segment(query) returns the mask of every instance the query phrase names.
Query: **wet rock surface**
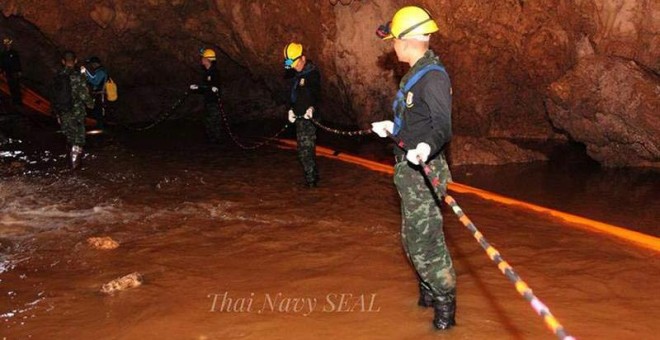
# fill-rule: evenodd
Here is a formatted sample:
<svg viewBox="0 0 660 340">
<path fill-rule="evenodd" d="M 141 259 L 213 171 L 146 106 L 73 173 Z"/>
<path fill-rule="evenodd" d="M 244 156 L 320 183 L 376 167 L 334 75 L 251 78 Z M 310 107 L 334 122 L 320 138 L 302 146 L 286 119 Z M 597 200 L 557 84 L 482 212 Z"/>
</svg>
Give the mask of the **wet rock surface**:
<svg viewBox="0 0 660 340">
<path fill-rule="evenodd" d="M 140 286 L 143 282 L 143 278 L 141 274 L 137 272 L 131 273 L 113 280 L 101 286 L 100 292 L 106 294 L 113 294 L 117 292 L 122 291 Z"/>
<path fill-rule="evenodd" d="M 0 32 L 17 35 L 15 44 L 31 67 L 25 73 L 31 85 L 43 89 L 49 78 L 43 76 L 58 66 L 56 49 L 72 48 L 82 56 L 99 55 L 121 87 L 120 118 L 130 120 L 146 119 L 167 108 L 179 91 L 199 78 L 197 50 L 203 46 L 216 48 L 220 52 L 220 66 L 224 83 L 226 107 L 238 117 L 265 116 L 285 117 L 281 107 L 286 101 L 288 84 L 281 66 L 282 47 L 291 40 L 302 41 L 307 54 L 324 72 L 323 102 L 319 111 L 328 120 L 365 126 L 370 122 L 390 116 L 390 102 L 398 80 L 407 68 L 396 61 L 390 44 L 379 41 L 374 34 L 375 27 L 389 19 L 405 1 L 322 1 L 288 2 L 272 0 L 232 1 L 148 1 L 140 3 L 125 0 L 64 2 L 52 0 L 8 0 L 1 4 Z M 545 104 L 557 96 L 551 84 L 566 82 L 569 77 L 573 83 L 589 81 L 588 73 L 580 72 L 579 58 L 590 53 L 607 64 L 634 62 L 639 68 L 619 67 L 623 79 L 635 77 L 637 86 L 657 88 L 660 69 L 660 30 L 654 17 L 659 11 L 657 2 L 648 0 L 620 1 L 593 0 L 567 3 L 554 0 L 489 2 L 448 0 L 438 1 L 419 1 L 433 13 L 440 27 L 431 44 L 444 61 L 452 79 L 454 90 L 454 129 L 457 135 L 506 138 L 570 138 L 590 144 L 590 155 L 605 165 L 653 166 L 653 146 L 627 147 L 616 152 L 592 141 L 595 134 L 622 135 L 617 124 L 587 124 L 584 129 L 570 128 L 571 122 L 556 122 L 577 114 L 548 112 Z M 612 93 L 624 92 L 631 83 L 612 81 Z M 645 107 L 631 104 L 626 115 L 644 115 Z M 645 120 L 645 130 L 657 131 L 658 120 Z M 580 111 L 599 112 L 598 105 L 581 104 Z M 201 109 L 201 101 L 192 98 L 187 109 Z M 621 159 L 617 154 L 632 152 L 635 159 Z M 639 97 L 650 105 L 649 97 Z"/>
<path fill-rule="evenodd" d="M 608 166 L 641 166 L 660 167 L 660 87 L 657 77 L 647 74 L 636 62 L 598 57 L 588 57 L 581 60 L 573 70 L 550 86 L 550 98 L 547 105 L 549 116 L 555 126 L 565 131 L 574 139 L 587 145 L 587 152 L 594 159 Z"/>
<path fill-rule="evenodd" d="M 449 160 L 454 166 L 476 164 L 493 165 L 509 163 L 524 163 L 536 161 L 544 161 L 548 159 L 545 155 L 539 152 L 522 148 L 506 140 L 493 140 L 484 138 L 480 138 L 459 136 L 454 136 L 451 146 Z"/>
<path fill-rule="evenodd" d="M 112 237 L 105 236 L 107 237 L 91 237 L 87 239 L 87 241 L 88 245 L 94 249 L 105 250 L 110 250 L 115 249 L 119 247 L 119 243 L 111 238 Z"/>
</svg>

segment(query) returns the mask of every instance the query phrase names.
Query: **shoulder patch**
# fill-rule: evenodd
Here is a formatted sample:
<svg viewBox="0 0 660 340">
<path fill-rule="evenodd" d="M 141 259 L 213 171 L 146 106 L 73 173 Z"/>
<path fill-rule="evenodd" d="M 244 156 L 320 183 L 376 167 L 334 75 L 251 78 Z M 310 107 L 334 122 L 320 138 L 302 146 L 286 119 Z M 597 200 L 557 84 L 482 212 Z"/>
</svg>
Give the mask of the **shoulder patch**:
<svg viewBox="0 0 660 340">
<path fill-rule="evenodd" d="M 414 95 L 412 91 L 410 91 L 407 93 L 406 100 L 406 106 L 409 108 L 413 107 L 413 103 Z"/>
</svg>

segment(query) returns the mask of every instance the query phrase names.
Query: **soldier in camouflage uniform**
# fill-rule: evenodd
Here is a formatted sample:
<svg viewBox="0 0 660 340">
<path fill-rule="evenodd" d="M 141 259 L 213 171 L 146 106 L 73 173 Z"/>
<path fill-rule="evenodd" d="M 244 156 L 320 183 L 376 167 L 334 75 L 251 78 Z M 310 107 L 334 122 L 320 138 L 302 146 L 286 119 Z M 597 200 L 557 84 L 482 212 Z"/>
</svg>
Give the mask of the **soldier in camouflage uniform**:
<svg viewBox="0 0 660 340">
<path fill-rule="evenodd" d="M 205 110 L 204 123 L 207 140 L 211 143 L 216 143 L 220 142 L 222 133 L 222 119 L 219 105 L 220 91 L 220 78 L 216 60 L 216 54 L 214 50 L 210 49 L 203 49 L 200 51 L 201 63 L 204 73 L 201 85 L 195 84 L 190 85 L 190 89 L 195 92 L 200 93 L 204 95 Z"/>
<path fill-rule="evenodd" d="M 394 39 L 394 49 L 399 60 L 408 64 L 412 67 L 403 78 L 394 104 L 395 120 L 372 123 L 372 130 L 383 138 L 392 133 L 406 143 L 407 153 L 399 148 L 395 149 L 395 172 L 394 181 L 401 199 L 402 229 L 402 244 L 418 276 L 420 293 L 418 304 L 423 307 L 433 307 L 435 314 L 432 324 L 438 329 L 447 329 L 455 325 L 456 293 L 456 277 L 443 232 L 443 222 L 438 199 L 444 195 L 451 176 L 444 155 L 444 149 L 451 137 L 451 86 L 449 78 L 440 61 L 429 47 L 430 34 L 439 29 L 426 10 L 416 6 L 408 6 L 397 11 L 391 23 L 380 27 L 378 34 L 383 39 Z M 439 179 L 439 183 L 428 183 L 422 173 L 419 164 L 420 159 L 428 164 L 431 170 L 427 177 L 432 180 Z"/>
<path fill-rule="evenodd" d="M 297 156 L 303 168 L 305 181 L 308 187 L 316 187 L 319 179 L 315 158 L 316 127 L 311 120 L 315 112 L 320 93 L 320 73 L 315 65 L 303 55 L 303 48 L 301 44 L 295 43 L 290 43 L 284 49 L 284 65 L 286 69 L 294 69 L 296 73 L 293 82 L 291 91 L 290 106 L 288 113 L 288 120 L 296 125 L 297 143 Z"/>
<path fill-rule="evenodd" d="M 71 51 L 68 51 L 63 54 L 62 61 L 64 67 L 59 73 L 69 75 L 71 90 L 71 99 L 72 109 L 59 112 L 59 117 L 61 128 L 67 139 L 68 143 L 71 147 L 70 159 L 73 170 L 79 166 L 82 155 L 82 149 L 85 144 L 85 124 L 86 108 L 93 108 L 94 101 L 90 94 L 84 77 L 81 73 L 84 73 L 84 69 L 80 72 L 76 68 L 77 59 L 75 53 Z"/>
</svg>

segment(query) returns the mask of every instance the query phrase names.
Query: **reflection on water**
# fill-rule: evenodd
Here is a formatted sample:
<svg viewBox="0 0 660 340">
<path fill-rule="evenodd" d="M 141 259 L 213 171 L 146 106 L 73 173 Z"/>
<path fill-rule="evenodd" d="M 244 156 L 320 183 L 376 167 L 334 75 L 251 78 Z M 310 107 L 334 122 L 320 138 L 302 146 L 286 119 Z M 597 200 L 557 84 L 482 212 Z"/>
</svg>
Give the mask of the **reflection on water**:
<svg viewBox="0 0 660 340">
<path fill-rule="evenodd" d="M 121 133 L 88 137 L 89 143 L 84 159 L 87 163 L 94 162 L 97 157 L 104 157 L 99 167 L 87 167 L 79 173 L 72 176 L 66 167 L 67 161 L 62 136 L 47 130 L 40 130 L 39 138 L 24 141 L 13 139 L 0 147 L 1 176 L 5 176 L 4 185 L 0 186 L 0 223 L 5 226 L 4 235 L 16 234 L 23 230 L 62 228 L 70 218 L 81 218 L 86 224 L 124 215 L 116 198 L 97 199 L 95 188 L 106 181 L 130 188 L 145 187 L 144 178 L 158 174 L 165 165 L 184 168 L 194 167 L 199 171 L 201 184 L 218 169 L 203 160 L 209 156 L 203 152 L 207 149 L 224 157 L 230 149 L 233 157 L 241 157 L 231 145 L 208 149 L 193 123 L 185 122 L 139 134 Z M 660 171 L 652 169 L 607 169 L 588 159 L 580 146 L 541 146 L 552 161 L 498 166 L 454 166 L 452 172 L 455 181 L 528 202 L 650 234 L 660 237 Z M 336 137 L 319 129 L 319 144 L 332 147 L 339 151 L 355 154 L 384 163 L 392 164 L 391 150 L 394 144 L 374 136 Z M 243 125 L 238 129 L 245 135 L 266 135 L 279 129 L 278 122 L 270 122 L 265 129 L 253 130 L 254 124 Z M 181 177 L 163 175 L 154 186 L 160 191 L 178 187 Z M 56 184 L 61 186 L 55 199 L 41 193 Z M 294 138 L 293 131 L 289 129 L 283 138 Z M 152 164 L 144 164 L 145 157 L 151 159 Z M 26 182 L 32 182 L 35 186 L 22 186 Z"/>
<path fill-rule="evenodd" d="M 537 163 L 524 165 L 506 165 L 494 167 L 476 167 L 470 166 L 462 167 L 454 171 L 456 181 L 515 198 L 551 208 L 660 237 L 660 171 L 650 169 L 605 169 L 598 167 L 564 166 L 560 167 L 550 163 Z"/>
<path fill-rule="evenodd" d="M 550 161 L 519 164 L 509 164 L 496 166 L 478 165 L 452 166 L 453 179 L 458 182 L 513 198 L 550 208 L 660 237 L 660 169 L 644 168 L 619 169 L 602 167 L 587 157 L 582 145 L 549 145 L 532 145 L 532 147 L 548 154 Z M 390 151 L 395 145 L 374 137 L 359 137 L 355 140 L 337 139 L 333 136 L 321 135 L 320 140 L 345 152 L 357 154 L 370 159 L 389 164 L 393 163 Z"/>
<path fill-rule="evenodd" d="M 319 159 L 321 187 L 306 190 L 294 153 L 269 147 L 246 153 L 229 143 L 213 147 L 203 143 L 199 124 L 178 122 L 167 127 L 139 134 L 124 132 L 90 137 L 82 170 L 72 174 L 66 167 L 62 136 L 44 132 L 37 140 L 2 145 L 0 196 L 0 335 L 15 338 L 229 339 L 236 338 L 438 338 L 430 328 L 431 311 L 416 308 L 416 282 L 401 251 L 399 236 L 399 200 L 389 177 L 328 159 Z M 584 338 L 645 338 L 659 332 L 656 318 L 660 297 L 647 294 L 660 290 L 658 255 L 591 233 L 566 227 L 555 219 L 530 212 L 507 209 L 465 194 L 457 198 L 483 232 L 539 294 L 569 330 Z M 641 171 L 604 171 L 591 165 L 536 164 L 521 166 L 454 168 L 457 181 L 586 216 L 625 221 L 619 224 L 653 231 L 653 220 L 657 221 L 657 174 Z M 450 334 L 455 339 L 528 338 L 552 338 L 541 321 L 518 295 L 456 219 L 447 214 L 445 229 L 459 280 L 459 326 Z M 330 295 L 375 296 L 379 313 L 243 313 L 210 312 L 212 296 L 236 296 L 324 297 Z M 389 161 L 389 147 L 381 140 L 364 136 L 352 143 L 321 134 L 319 143 Z M 98 293 L 102 284 L 132 272 L 142 273 L 145 285 L 110 297 Z M 112 236 L 121 246 L 109 252 L 88 248 L 87 237 Z M 268 133 L 246 125 L 245 133 Z M 627 327 L 608 328 L 625 320 Z"/>
</svg>

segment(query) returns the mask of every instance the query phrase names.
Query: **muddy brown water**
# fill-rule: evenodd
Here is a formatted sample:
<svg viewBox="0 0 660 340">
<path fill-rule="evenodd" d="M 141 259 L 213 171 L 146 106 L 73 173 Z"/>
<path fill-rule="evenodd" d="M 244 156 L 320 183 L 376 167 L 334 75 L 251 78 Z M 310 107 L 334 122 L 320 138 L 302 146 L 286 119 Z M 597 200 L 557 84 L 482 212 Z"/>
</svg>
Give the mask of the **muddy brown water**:
<svg viewBox="0 0 660 340">
<path fill-rule="evenodd" d="M 399 237 L 399 201 L 390 176 L 320 157 L 321 186 L 313 190 L 304 189 L 295 153 L 268 146 L 248 153 L 236 148 L 229 141 L 218 147 L 205 146 L 195 124 L 185 122 L 140 134 L 120 133 L 92 138 L 82 171 L 73 174 L 66 169 L 58 135 L 3 146 L 0 208 L 0 339 L 388 339 L 554 339 L 542 321 L 506 280 L 449 210 L 445 210 L 445 230 L 458 275 L 458 326 L 447 332 L 433 331 L 430 322 L 432 311 L 416 307 L 416 280 L 402 252 Z M 574 228 L 550 216 L 501 205 L 469 195 L 455 195 L 464 210 L 572 335 L 585 339 L 653 339 L 660 331 L 660 263 L 658 254 L 603 235 Z M 521 166 L 456 168 L 454 174 L 457 181 L 658 236 L 658 174 L 651 171 L 606 171 L 588 164 L 544 163 Z M 136 271 L 144 276 L 144 285 L 110 296 L 98 292 L 103 283 Z M 389 145 L 365 137 L 352 146 L 337 141 L 337 147 L 387 161 Z M 85 239 L 95 236 L 110 236 L 121 244 L 116 250 L 91 250 Z M 321 143 L 332 144 L 335 140 L 321 135 Z M 252 134 L 268 133 L 255 128 Z"/>
</svg>

